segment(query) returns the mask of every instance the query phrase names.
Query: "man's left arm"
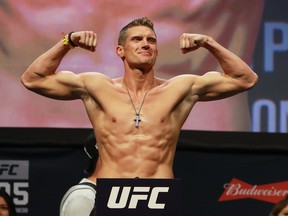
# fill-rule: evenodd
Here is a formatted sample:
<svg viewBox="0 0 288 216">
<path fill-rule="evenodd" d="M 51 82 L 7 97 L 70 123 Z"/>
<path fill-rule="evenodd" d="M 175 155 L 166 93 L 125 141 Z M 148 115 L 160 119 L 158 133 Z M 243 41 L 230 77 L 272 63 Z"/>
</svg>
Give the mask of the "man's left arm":
<svg viewBox="0 0 288 216">
<path fill-rule="evenodd" d="M 203 75 L 198 77 L 192 87 L 194 92 L 199 95 L 199 100 L 203 101 L 220 99 L 228 97 L 250 89 L 257 83 L 258 77 L 256 73 L 240 58 L 236 55 L 228 50 L 218 43 L 212 38 L 208 36 L 199 34 L 190 34 L 184 33 L 180 38 L 180 48 L 184 54 L 192 51 L 196 50 L 201 47 L 206 48 L 218 61 L 223 69 L 224 73 L 216 72 L 208 72 Z"/>
</svg>

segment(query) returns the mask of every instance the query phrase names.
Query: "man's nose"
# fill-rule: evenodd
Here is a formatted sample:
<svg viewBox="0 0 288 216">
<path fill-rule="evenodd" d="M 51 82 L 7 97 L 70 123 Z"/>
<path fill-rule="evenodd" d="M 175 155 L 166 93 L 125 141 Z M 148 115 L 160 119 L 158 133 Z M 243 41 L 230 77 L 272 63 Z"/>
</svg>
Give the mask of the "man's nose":
<svg viewBox="0 0 288 216">
<path fill-rule="evenodd" d="M 147 39 L 143 39 L 142 42 L 142 47 L 145 48 L 149 48 L 150 46 L 150 45 Z"/>
</svg>

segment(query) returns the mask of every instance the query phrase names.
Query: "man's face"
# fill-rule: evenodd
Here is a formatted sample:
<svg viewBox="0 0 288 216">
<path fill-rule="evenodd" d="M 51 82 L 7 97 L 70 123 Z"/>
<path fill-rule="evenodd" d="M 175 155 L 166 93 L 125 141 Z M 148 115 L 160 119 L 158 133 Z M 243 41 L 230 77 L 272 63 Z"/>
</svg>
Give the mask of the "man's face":
<svg viewBox="0 0 288 216">
<path fill-rule="evenodd" d="M 143 26 L 138 26 L 128 29 L 127 33 L 127 37 L 125 41 L 125 44 L 119 48 L 121 51 L 122 56 L 121 56 L 124 61 L 132 67 L 143 67 L 147 69 L 149 69 L 154 66 L 155 63 L 157 58 L 158 53 L 157 46 L 157 40 L 154 31 L 147 27 Z"/>
</svg>

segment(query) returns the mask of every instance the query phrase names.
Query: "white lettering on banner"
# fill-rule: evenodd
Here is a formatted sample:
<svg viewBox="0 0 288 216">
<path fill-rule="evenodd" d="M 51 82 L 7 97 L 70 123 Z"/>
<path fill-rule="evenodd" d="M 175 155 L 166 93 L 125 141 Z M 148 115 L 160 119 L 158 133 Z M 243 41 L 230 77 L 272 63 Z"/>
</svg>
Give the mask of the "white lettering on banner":
<svg viewBox="0 0 288 216">
<path fill-rule="evenodd" d="M 258 185 L 252 185 L 235 178 L 233 178 L 230 183 L 228 183 L 224 184 L 224 188 L 225 190 L 220 197 L 218 201 L 225 201 L 232 200 L 247 199 L 247 198 L 251 199 L 255 199 L 267 202 L 276 203 L 288 196 L 288 181 L 277 182 L 268 184 Z"/>
<path fill-rule="evenodd" d="M 0 189 L 3 188 L 10 196 L 11 194 L 11 186 L 9 182 L 0 182 Z"/>
<path fill-rule="evenodd" d="M 109 198 L 107 205 L 109 208 L 114 209 L 120 209 L 125 208 L 128 198 L 131 188 L 132 187 L 123 187 L 122 192 L 120 199 L 118 203 L 116 202 L 117 198 L 120 188 L 121 187 L 114 187 L 116 186 L 112 187 Z"/>
<path fill-rule="evenodd" d="M 4 188 L 7 193 L 13 198 L 13 202 L 15 203 L 17 212 L 20 213 L 28 213 L 29 193 L 28 194 L 29 184 L 29 161 L 25 160 L 0 160 L 0 188 Z"/>
<path fill-rule="evenodd" d="M 128 208 L 131 209 L 136 209 L 137 207 L 138 201 L 141 200 L 147 200 L 148 196 L 148 194 L 142 194 L 144 195 L 136 194 L 132 194 L 129 206 Z M 149 193 L 150 187 L 134 187 L 133 193 L 134 192 L 144 192 Z"/>
<path fill-rule="evenodd" d="M 276 132 L 276 106 L 273 101 L 267 99 L 263 100 L 264 99 L 260 100 L 259 100 L 254 103 L 252 109 L 252 117 L 253 115 L 252 124 L 252 128 L 253 132 L 259 132 L 261 131 L 262 119 L 262 115 L 264 111 L 266 111 L 266 115 L 267 123 L 268 129 L 267 127 L 267 132 Z"/>
<path fill-rule="evenodd" d="M 167 192 L 166 193 L 170 190 L 169 189 L 168 187 L 156 187 L 152 189 L 151 195 L 149 200 L 148 207 L 151 209 L 163 209 L 165 208 L 165 204 L 161 203 L 163 204 L 157 203 L 157 200 L 159 193 Z"/>
<path fill-rule="evenodd" d="M 134 187 L 132 193 L 131 191 L 131 187 L 129 186 L 125 186 L 122 188 L 122 192 L 120 196 L 120 199 L 118 199 L 119 195 L 120 187 L 118 186 L 113 186 L 110 193 L 109 199 L 107 204 L 108 208 L 113 209 L 121 209 L 125 208 L 128 203 L 128 209 L 136 209 L 138 204 L 138 201 L 143 200 L 141 201 L 145 200 L 148 201 L 148 205 L 147 203 L 148 208 L 153 209 L 164 209 L 166 204 L 162 203 L 157 203 L 157 198 L 158 200 L 159 193 L 166 193 L 169 191 L 169 187 L 156 187 L 152 188 L 151 193 L 150 191 L 151 187 Z M 129 196 L 131 193 L 131 197 L 129 202 L 128 200 Z M 148 196 L 150 193 L 150 196 L 149 200 L 148 200 Z M 117 203 L 117 199 L 119 200 Z"/>
<path fill-rule="evenodd" d="M 11 182 L 13 183 L 5 182 L 0 182 L 0 188 L 4 188 L 6 192 L 10 195 L 13 195 L 13 200 L 16 205 L 27 205 L 28 203 L 28 197 L 29 197 L 27 189 L 29 188 L 29 183 L 27 182 Z"/>
<path fill-rule="evenodd" d="M 264 71 L 267 72 L 272 73 L 274 69 L 274 55 L 277 51 L 278 52 L 288 51 L 288 24 L 284 23 L 273 22 L 269 22 L 264 24 L 264 44 L 265 42 L 264 49 Z M 276 31 L 280 31 L 282 40 L 280 43 L 277 43 L 274 37 Z"/>
<path fill-rule="evenodd" d="M 284 133 L 288 132 L 288 101 L 286 100 L 280 101 L 279 108 L 279 115 L 277 115 L 278 111 L 277 113 L 278 108 L 276 104 L 272 101 L 268 99 L 262 99 L 255 102 L 254 103 L 252 109 L 252 128 L 253 132 L 260 132 L 261 130 L 261 125 L 264 125 L 263 121 L 265 120 L 267 125 L 267 132 L 278 132 L 277 129 L 277 117 L 279 117 L 279 132 Z"/>
<path fill-rule="evenodd" d="M 283 133 L 288 132 L 288 125 L 287 127 L 288 121 L 288 101 L 281 101 L 280 104 L 280 132 Z"/>
<path fill-rule="evenodd" d="M 28 182 L 15 182 L 13 188 L 13 193 L 18 197 L 14 198 L 14 203 L 17 205 L 27 205 L 28 203 L 28 198 L 29 196 L 27 190 L 29 186 Z"/>
<path fill-rule="evenodd" d="M 227 188 L 226 195 L 231 196 L 254 196 L 279 196 L 284 197 L 288 195 L 288 190 L 278 189 L 272 187 L 269 189 L 261 189 L 256 185 L 255 185 L 251 188 L 242 188 L 242 185 L 240 184 L 225 184 L 224 187 L 226 190 Z"/>
</svg>

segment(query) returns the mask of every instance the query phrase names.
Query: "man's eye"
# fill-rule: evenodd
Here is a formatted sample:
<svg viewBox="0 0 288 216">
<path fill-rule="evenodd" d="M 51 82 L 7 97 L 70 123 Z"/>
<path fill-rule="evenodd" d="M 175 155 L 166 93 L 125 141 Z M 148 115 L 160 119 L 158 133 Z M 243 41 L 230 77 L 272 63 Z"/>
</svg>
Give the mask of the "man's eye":
<svg viewBox="0 0 288 216">
<path fill-rule="evenodd" d="M 141 41 L 141 38 L 139 37 L 135 37 L 131 39 L 134 41 Z"/>
</svg>

